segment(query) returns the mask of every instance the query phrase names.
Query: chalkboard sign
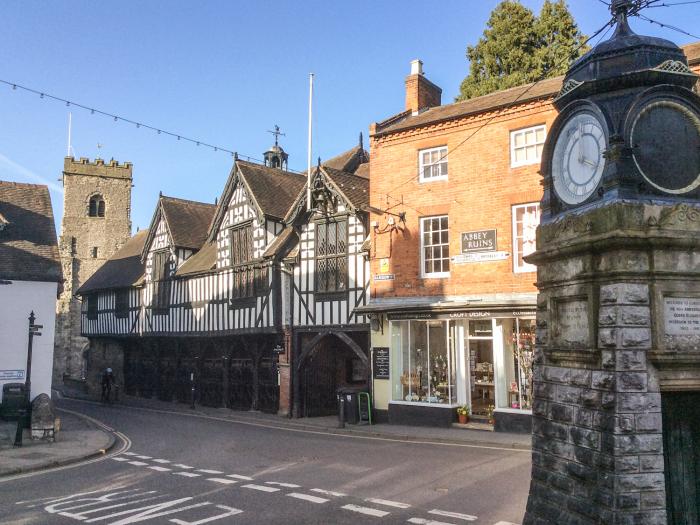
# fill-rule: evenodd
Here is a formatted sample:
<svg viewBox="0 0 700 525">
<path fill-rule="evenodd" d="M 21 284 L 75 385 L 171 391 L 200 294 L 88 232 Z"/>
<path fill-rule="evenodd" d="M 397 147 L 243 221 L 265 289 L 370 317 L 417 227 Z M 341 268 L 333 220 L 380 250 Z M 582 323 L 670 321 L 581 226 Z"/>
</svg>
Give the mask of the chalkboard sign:
<svg viewBox="0 0 700 525">
<path fill-rule="evenodd" d="M 390 379 L 390 349 L 387 347 L 374 347 L 372 352 L 373 360 L 373 375 L 374 379 Z"/>
</svg>

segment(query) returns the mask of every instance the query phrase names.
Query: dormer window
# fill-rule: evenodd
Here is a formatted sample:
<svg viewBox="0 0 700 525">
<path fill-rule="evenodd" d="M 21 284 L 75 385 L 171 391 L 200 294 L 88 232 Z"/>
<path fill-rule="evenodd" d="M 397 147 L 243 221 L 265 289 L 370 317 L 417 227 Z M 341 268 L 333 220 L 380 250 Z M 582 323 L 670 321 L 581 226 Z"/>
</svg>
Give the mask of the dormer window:
<svg viewBox="0 0 700 525">
<path fill-rule="evenodd" d="M 91 197 L 89 203 L 89 217 L 105 217 L 105 204 L 104 200 L 102 196 L 98 194 Z"/>
</svg>

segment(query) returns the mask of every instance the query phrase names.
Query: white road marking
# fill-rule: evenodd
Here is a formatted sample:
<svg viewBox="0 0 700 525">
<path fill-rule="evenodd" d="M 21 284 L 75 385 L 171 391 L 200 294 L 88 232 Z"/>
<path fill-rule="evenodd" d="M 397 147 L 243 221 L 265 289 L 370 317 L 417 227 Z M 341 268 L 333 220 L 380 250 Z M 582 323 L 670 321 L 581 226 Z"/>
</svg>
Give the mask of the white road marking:
<svg viewBox="0 0 700 525">
<path fill-rule="evenodd" d="M 124 455 L 133 456 L 137 456 L 138 454 L 134 452 L 124 452 Z"/>
<path fill-rule="evenodd" d="M 171 463 L 170 460 L 162 459 L 154 459 L 153 461 L 157 463 L 164 464 Z"/>
<path fill-rule="evenodd" d="M 227 477 L 248 481 L 253 481 L 253 478 L 251 477 L 235 474 L 229 474 L 231 475 L 227 475 Z"/>
<path fill-rule="evenodd" d="M 376 517 L 383 517 L 389 514 L 389 512 L 367 507 L 358 506 L 353 504 L 348 504 L 340 508 L 348 510 L 355 512 Z"/>
<path fill-rule="evenodd" d="M 130 460 L 128 458 L 118 457 L 112 457 L 111 459 L 115 461 L 121 462 L 125 462 Z"/>
<path fill-rule="evenodd" d="M 338 497 L 343 497 L 347 496 L 347 494 L 339 492 L 332 491 L 318 488 L 312 488 L 311 491 L 327 495 Z"/>
<path fill-rule="evenodd" d="M 452 518 L 459 519 L 467 521 L 476 521 L 478 517 L 471 515 L 464 514 L 453 512 L 443 511 L 438 509 L 434 509 L 428 512 L 428 513 Z"/>
<path fill-rule="evenodd" d="M 199 472 L 207 474 L 223 474 L 223 472 L 222 471 L 206 469 L 197 469 L 197 472 Z"/>
<path fill-rule="evenodd" d="M 224 513 L 204 519 L 200 519 L 195 522 L 186 521 L 178 519 L 174 519 L 168 520 L 177 525 L 200 525 L 214 521 L 220 520 L 220 519 L 242 513 L 244 511 L 236 508 L 221 505 L 214 505 L 217 509 L 226 511 Z"/>
<path fill-rule="evenodd" d="M 129 464 L 136 466 L 143 466 L 147 465 L 147 463 L 139 461 L 129 461 Z"/>
<path fill-rule="evenodd" d="M 139 455 L 134 456 L 138 459 L 145 460 L 152 459 L 152 457 L 151 456 Z"/>
<path fill-rule="evenodd" d="M 381 505 L 393 507 L 402 509 L 406 509 L 412 506 L 409 504 L 398 502 L 388 500 L 373 498 L 369 498 L 364 501 Z"/>
<path fill-rule="evenodd" d="M 270 485 L 274 485 L 287 488 L 300 488 L 301 486 L 297 484 L 278 482 L 272 481 L 265 482 L 265 483 Z"/>
<path fill-rule="evenodd" d="M 512 522 L 500 521 L 494 524 L 495 525 L 519 525 L 517 524 Z"/>
<path fill-rule="evenodd" d="M 194 477 L 198 477 L 202 475 L 194 473 L 188 472 L 176 472 L 173 474 L 185 477 L 190 477 L 190 478 Z"/>
<path fill-rule="evenodd" d="M 159 466 L 151 466 L 147 468 L 160 472 L 172 471 L 170 470 L 172 469 L 168 468 Z"/>
<path fill-rule="evenodd" d="M 216 482 L 222 484 L 233 484 L 238 483 L 237 481 L 224 478 L 207 478 L 208 481 Z"/>
<path fill-rule="evenodd" d="M 173 466 L 178 468 L 187 469 L 193 469 L 194 467 L 182 464 L 174 464 Z"/>
<path fill-rule="evenodd" d="M 287 496 L 307 501 L 314 503 L 319 504 L 325 503 L 329 501 L 329 499 L 319 497 L 311 495 L 300 493 L 293 493 L 295 492 L 286 494 Z"/>
<path fill-rule="evenodd" d="M 247 485 L 242 485 L 242 487 L 260 491 L 265 492 L 276 492 L 281 490 L 278 488 L 271 487 L 262 485 L 250 484 L 245 484 Z"/>
<path fill-rule="evenodd" d="M 406 522 L 421 525 L 455 525 L 450 523 L 431 520 L 423 519 L 425 518 L 411 518 Z"/>
</svg>

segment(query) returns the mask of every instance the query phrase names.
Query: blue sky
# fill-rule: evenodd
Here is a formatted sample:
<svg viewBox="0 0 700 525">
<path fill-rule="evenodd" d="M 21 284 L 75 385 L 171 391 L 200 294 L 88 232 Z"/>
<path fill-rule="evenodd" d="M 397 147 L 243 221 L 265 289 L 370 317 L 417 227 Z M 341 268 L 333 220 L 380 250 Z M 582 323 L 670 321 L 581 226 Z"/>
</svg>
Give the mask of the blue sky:
<svg viewBox="0 0 700 525">
<path fill-rule="evenodd" d="M 452 101 L 468 68 L 464 49 L 478 40 L 496 0 L 427 1 L 412 0 L 294 1 L 61 1 L 4 0 L 0 5 L 0 78 L 258 158 L 274 141 L 268 131 L 277 123 L 286 134 L 280 142 L 290 155 L 290 168 L 305 170 L 306 159 L 308 73 L 315 72 L 314 157 L 328 158 L 355 145 L 361 131 L 367 136 L 368 125 L 404 109 L 404 81 L 411 59 L 422 58 L 427 77 L 443 89 L 443 103 Z M 147 228 L 159 193 L 209 202 L 220 194 L 232 164 L 231 156 L 73 108 L 0 84 L 0 179 L 44 183 L 50 185 L 57 226 L 63 213 L 60 176 L 67 149 L 68 112 L 72 113 L 72 143 L 75 156 L 134 162 L 133 227 Z M 646 15 L 697 34 L 700 23 L 700 5 L 689 4 L 647 10 Z M 599 0 L 569 0 L 569 5 L 584 33 L 591 34 L 608 19 L 607 7 Z M 636 19 L 631 23 L 637 32 L 662 36 L 683 45 L 695 39 Z M 523 0 L 524 4 L 539 12 L 543 0 Z"/>
</svg>

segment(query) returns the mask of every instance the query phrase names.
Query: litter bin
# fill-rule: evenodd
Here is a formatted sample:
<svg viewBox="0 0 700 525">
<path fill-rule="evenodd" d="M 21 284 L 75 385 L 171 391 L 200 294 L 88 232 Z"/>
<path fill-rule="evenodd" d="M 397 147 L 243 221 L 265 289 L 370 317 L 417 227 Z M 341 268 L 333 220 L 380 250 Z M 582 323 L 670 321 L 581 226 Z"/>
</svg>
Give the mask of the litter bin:
<svg viewBox="0 0 700 525">
<path fill-rule="evenodd" d="M 364 389 L 360 389 L 349 387 L 344 387 L 339 389 L 338 390 L 338 396 L 343 398 L 345 404 L 344 409 L 344 421 L 350 424 L 359 424 L 359 406 L 358 395 L 360 392 L 364 392 Z"/>
<path fill-rule="evenodd" d="M 0 416 L 7 421 L 18 421 L 27 418 L 29 411 L 29 407 L 27 403 L 27 398 L 25 384 L 21 383 L 8 383 L 3 386 L 2 393 L 3 391 L 2 403 L 0 406 Z"/>
</svg>

